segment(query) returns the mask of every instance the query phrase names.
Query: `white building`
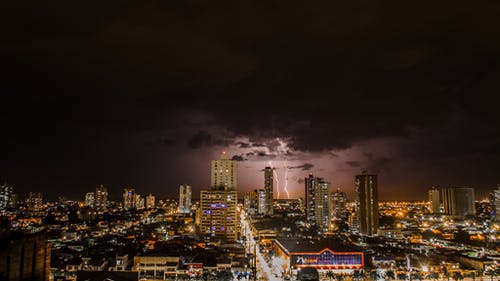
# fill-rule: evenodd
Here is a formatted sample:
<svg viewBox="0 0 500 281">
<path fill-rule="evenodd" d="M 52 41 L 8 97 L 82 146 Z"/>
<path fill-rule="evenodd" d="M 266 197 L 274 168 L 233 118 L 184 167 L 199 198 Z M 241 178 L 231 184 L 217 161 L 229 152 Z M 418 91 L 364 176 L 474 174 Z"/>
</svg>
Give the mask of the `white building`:
<svg viewBox="0 0 500 281">
<path fill-rule="evenodd" d="M 191 199 L 192 195 L 191 186 L 184 184 L 186 185 L 180 185 L 179 190 L 179 203 L 178 212 L 187 214 L 190 213 L 191 205 Z"/>
<path fill-rule="evenodd" d="M 211 187 L 214 188 L 228 190 L 237 190 L 237 161 L 232 160 L 228 159 L 226 153 L 222 153 L 220 160 L 211 160 Z"/>
</svg>

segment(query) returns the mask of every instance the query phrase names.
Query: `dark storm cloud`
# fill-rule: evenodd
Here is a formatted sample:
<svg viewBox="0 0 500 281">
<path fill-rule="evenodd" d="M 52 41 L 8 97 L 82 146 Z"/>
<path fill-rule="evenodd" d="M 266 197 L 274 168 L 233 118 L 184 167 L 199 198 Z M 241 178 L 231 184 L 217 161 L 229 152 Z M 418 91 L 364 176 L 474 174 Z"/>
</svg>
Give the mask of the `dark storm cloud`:
<svg viewBox="0 0 500 281">
<path fill-rule="evenodd" d="M 210 134 L 202 130 L 200 130 L 192 136 L 188 141 L 187 144 L 189 148 L 196 149 L 205 146 L 211 147 L 212 146 L 226 146 L 232 143 L 232 141 L 231 140 L 223 139 L 216 138 Z"/>
<path fill-rule="evenodd" d="M 345 163 L 351 167 L 358 168 L 356 167 L 360 167 L 363 165 L 358 161 L 345 161 Z"/>
<path fill-rule="evenodd" d="M 241 148 L 248 148 L 252 146 L 248 143 L 244 142 L 237 142 L 237 145 Z"/>
<path fill-rule="evenodd" d="M 261 157 L 268 156 L 268 154 L 264 151 L 258 151 L 256 152 L 257 156 Z"/>
<path fill-rule="evenodd" d="M 241 155 L 233 155 L 231 159 L 239 162 L 245 161 L 245 158 Z"/>
<path fill-rule="evenodd" d="M 287 167 L 290 169 L 301 169 L 302 171 L 306 171 L 311 170 L 314 166 L 313 164 L 309 163 L 304 163 L 304 164 L 297 166 Z"/>
<path fill-rule="evenodd" d="M 0 124 L 3 129 L 0 169 L 10 178 L 23 178 L 23 173 L 32 173 L 50 182 L 49 173 L 39 170 L 42 166 L 63 175 L 54 186 L 70 185 L 91 167 L 100 170 L 124 165 L 123 170 L 109 172 L 117 175 L 134 169 L 126 163 L 136 163 L 145 153 L 139 146 L 142 137 L 155 140 L 167 130 L 177 137 L 166 139 L 165 148 L 187 143 L 186 149 L 231 145 L 230 137 L 249 137 L 251 145 L 240 143 L 240 148 L 265 147 L 274 153 L 278 144 L 268 142 L 278 137 L 286 139 L 291 149 L 308 152 L 346 149 L 356 143 L 375 138 L 400 137 L 406 141 L 400 158 L 420 169 L 423 162 L 441 170 L 447 162 L 457 168 L 467 166 L 463 159 L 476 160 L 474 169 L 485 184 L 493 181 L 491 174 L 500 136 L 496 103 L 487 98 L 500 92 L 500 38 L 498 34 L 500 2 L 491 1 L 475 2 L 445 0 L 436 2 L 369 1 L 317 1 L 305 3 L 297 0 L 283 2 L 255 1 L 88 1 L 80 2 L 55 0 L 50 2 L 29 1 L 8 1 L 0 11 L 2 42 L 0 49 L 0 97 Z M 446 135 L 443 130 L 457 113 L 463 117 L 454 135 Z M 391 166 L 365 155 L 368 163 L 375 161 L 374 168 Z M 69 173 L 57 172 L 62 163 L 73 163 Z M 221 128 L 226 134 L 215 134 L 206 126 Z M 469 145 L 462 148 L 457 139 L 466 140 Z M 27 185 L 37 186 L 36 176 Z M 253 152 L 257 155 L 272 157 L 264 152 Z M 27 167 L 21 174 L 14 167 Z M 100 182 L 97 177 L 85 184 Z"/>
</svg>

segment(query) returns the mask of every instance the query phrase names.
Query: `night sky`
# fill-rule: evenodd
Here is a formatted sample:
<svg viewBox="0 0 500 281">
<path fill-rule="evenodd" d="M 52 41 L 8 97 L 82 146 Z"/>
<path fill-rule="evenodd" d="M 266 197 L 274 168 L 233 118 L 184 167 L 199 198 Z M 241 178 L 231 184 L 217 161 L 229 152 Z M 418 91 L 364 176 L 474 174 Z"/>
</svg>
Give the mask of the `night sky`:
<svg viewBox="0 0 500 281">
<path fill-rule="evenodd" d="M 162 196 L 176 196 L 179 183 L 189 183 L 197 190 L 208 187 L 210 162 L 224 151 L 239 162 L 239 190 L 245 191 L 263 186 L 263 168 L 272 163 L 278 176 L 280 198 L 286 198 L 285 181 L 291 197 L 303 196 L 303 178 L 310 173 L 330 180 L 333 189 L 340 188 L 352 195 L 355 175 L 364 170 L 379 174 L 379 191 L 381 200 L 404 199 L 424 199 L 429 186 L 467 185 L 474 187 L 480 199 L 500 181 L 500 115 L 497 97 L 500 93 L 500 1 L 434 1 L 368 0 L 346 1 L 329 0 L 309 1 L 241 0 L 235 1 L 177 0 L 35 1 L 6 1 L 0 10 L 0 106 L 0 177 L 14 185 L 16 192 L 43 191 L 50 200 L 62 196 L 82 200 L 84 194 L 102 183 L 109 187 L 113 199 L 118 199 L 123 186 L 132 185 L 141 194 L 153 193 Z"/>
</svg>

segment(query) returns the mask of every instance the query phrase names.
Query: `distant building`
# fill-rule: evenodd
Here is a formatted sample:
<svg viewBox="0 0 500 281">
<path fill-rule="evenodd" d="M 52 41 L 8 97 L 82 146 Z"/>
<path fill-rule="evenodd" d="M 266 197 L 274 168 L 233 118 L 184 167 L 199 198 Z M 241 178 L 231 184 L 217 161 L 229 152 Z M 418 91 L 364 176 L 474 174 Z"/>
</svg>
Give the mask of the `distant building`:
<svg viewBox="0 0 500 281">
<path fill-rule="evenodd" d="M 378 193 L 378 182 L 377 175 L 366 173 L 368 172 L 364 172 L 360 175 L 355 176 L 356 202 L 356 213 L 357 213 L 359 233 L 371 236 L 376 235 L 379 227 Z"/>
<path fill-rule="evenodd" d="M 125 189 L 124 187 L 123 198 L 123 207 L 125 210 L 129 210 L 135 208 L 135 189 L 130 187 L 126 187 Z"/>
<path fill-rule="evenodd" d="M 191 186 L 184 184 L 185 185 L 180 185 L 179 190 L 179 210 L 178 208 L 179 213 L 189 214 L 191 210 L 191 205 L 192 193 Z"/>
<path fill-rule="evenodd" d="M 274 201 L 274 193 L 273 188 L 274 184 L 273 175 L 273 169 L 270 167 L 265 167 L 264 172 L 264 182 L 265 198 L 264 211 L 264 215 L 269 215 L 269 216 L 273 215 L 274 211 L 273 207 Z"/>
<path fill-rule="evenodd" d="M 14 206 L 14 201 L 13 186 L 8 184 L 7 182 L 6 182 L 1 185 L 0 186 L 0 211 L 1 211 Z"/>
<path fill-rule="evenodd" d="M 137 210 L 141 210 L 145 208 L 145 202 L 143 197 L 139 194 L 135 194 L 134 197 L 134 205 Z"/>
<path fill-rule="evenodd" d="M 51 243 L 46 243 L 46 238 L 43 234 L 26 235 L 15 233 L 4 233 L 0 235 L 0 280 L 13 281 L 33 280 L 40 281 L 48 281 L 50 272 Z"/>
<path fill-rule="evenodd" d="M 448 187 L 441 190 L 441 196 L 443 204 L 444 212 L 449 215 L 454 216 L 462 217 L 475 214 L 475 204 L 474 189 L 469 187 Z"/>
<path fill-rule="evenodd" d="M 94 208 L 95 204 L 95 192 L 87 192 L 85 196 L 85 206 L 92 208 Z"/>
<path fill-rule="evenodd" d="M 237 161 L 232 160 L 227 158 L 227 154 L 223 153 L 220 159 L 211 161 L 211 188 L 214 188 L 228 190 L 237 190 Z"/>
<path fill-rule="evenodd" d="M 237 210 L 237 192 L 234 190 L 219 190 L 214 189 L 210 190 L 201 190 L 200 195 L 200 233 L 210 240 L 237 241 L 239 230 L 239 218 Z"/>
<path fill-rule="evenodd" d="M 145 202 L 146 200 L 146 209 L 151 209 L 155 208 L 155 196 L 151 194 L 148 194 L 146 197 Z"/>
<path fill-rule="evenodd" d="M 266 193 L 264 189 L 255 189 L 255 190 L 245 193 L 244 198 L 244 207 L 246 212 L 251 215 L 264 215 L 265 213 L 266 207 L 265 202 L 266 204 Z"/>
<path fill-rule="evenodd" d="M 28 211 L 33 214 L 37 214 L 42 211 L 43 206 L 43 202 L 42 193 L 38 192 L 37 193 L 33 192 L 29 192 L 27 197 L 26 200 L 27 208 L 28 206 Z"/>
<path fill-rule="evenodd" d="M 95 209 L 102 211 L 103 211 L 107 210 L 108 202 L 108 191 L 106 187 L 101 184 L 96 188 L 94 205 Z"/>
<path fill-rule="evenodd" d="M 435 187 L 433 187 L 428 191 L 429 201 L 429 211 L 432 213 L 440 213 L 440 194 L 439 190 Z"/>
<path fill-rule="evenodd" d="M 332 219 L 346 219 L 347 217 L 347 210 L 346 206 L 347 202 L 347 198 L 346 193 L 339 190 L 337 190 L 331 194 L 331 200 L 332 202 L 331 207 L 331 215 Z"/>
</svg>

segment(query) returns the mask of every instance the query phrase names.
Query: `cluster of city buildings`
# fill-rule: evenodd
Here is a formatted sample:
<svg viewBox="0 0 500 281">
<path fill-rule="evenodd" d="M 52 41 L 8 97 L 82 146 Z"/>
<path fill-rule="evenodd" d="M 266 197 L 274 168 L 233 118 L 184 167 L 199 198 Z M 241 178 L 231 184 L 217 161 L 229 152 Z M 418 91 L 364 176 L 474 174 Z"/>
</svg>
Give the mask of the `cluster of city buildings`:
<svg viewBox="0 0 500 281">
<path fill-rule="evenodd" d="M 188 280 L 192 279 L 213 280 L 253 279 L 258 280 L 300 280 L 306 278 L 328 279 L 335 275 L 355 278 L 396 279 L 400 280 L 444 277 L 459 273 L 463 277 L 500 273 L 496 266 L 500 258 L 497 253 L 500 237 L 500 187 L 491 193 L 489 201 L 476 201 L 473 188 L 465 187 L 430 188 L 427 202 L 378 202 L 378 175 L 364 172 L 354 176 L 355 196 L 349 201 L 347 194 L 339 189 L 333 190 L 330 181 L 311 174 L 304 178 L 304 198 L 287 200 L 274 197 L 274 168 L 266 166 L 263 170 L 263 187 L 243 194 L 243 198 L 238 198 L 238 163 L 222 154 L 220 159 L 212 160 L 210 171 L 211 177 L 210 187 L 199 191 L 199 200 L 194 200 L 191 186 L 184 184 L 180 185 L 177 199 L 157 199 L 152 193 L 142 197 L 133 187 L 125 187 L 120 201 L 110 201 L 107 187 L 98 185 L 94 191 L 86 193 L 83 201 L 58 200 L 58 202 L 44 202 L 41 193 L 28 193 L 23 201 L 17 200 L 12 186 L 4 182 L 0 187 L 0 210 L 2 227 L 0 233 L 0 280 Z M 312 275 L 305 274 L 309 270 L 314 270 Z"/>
</svg>

